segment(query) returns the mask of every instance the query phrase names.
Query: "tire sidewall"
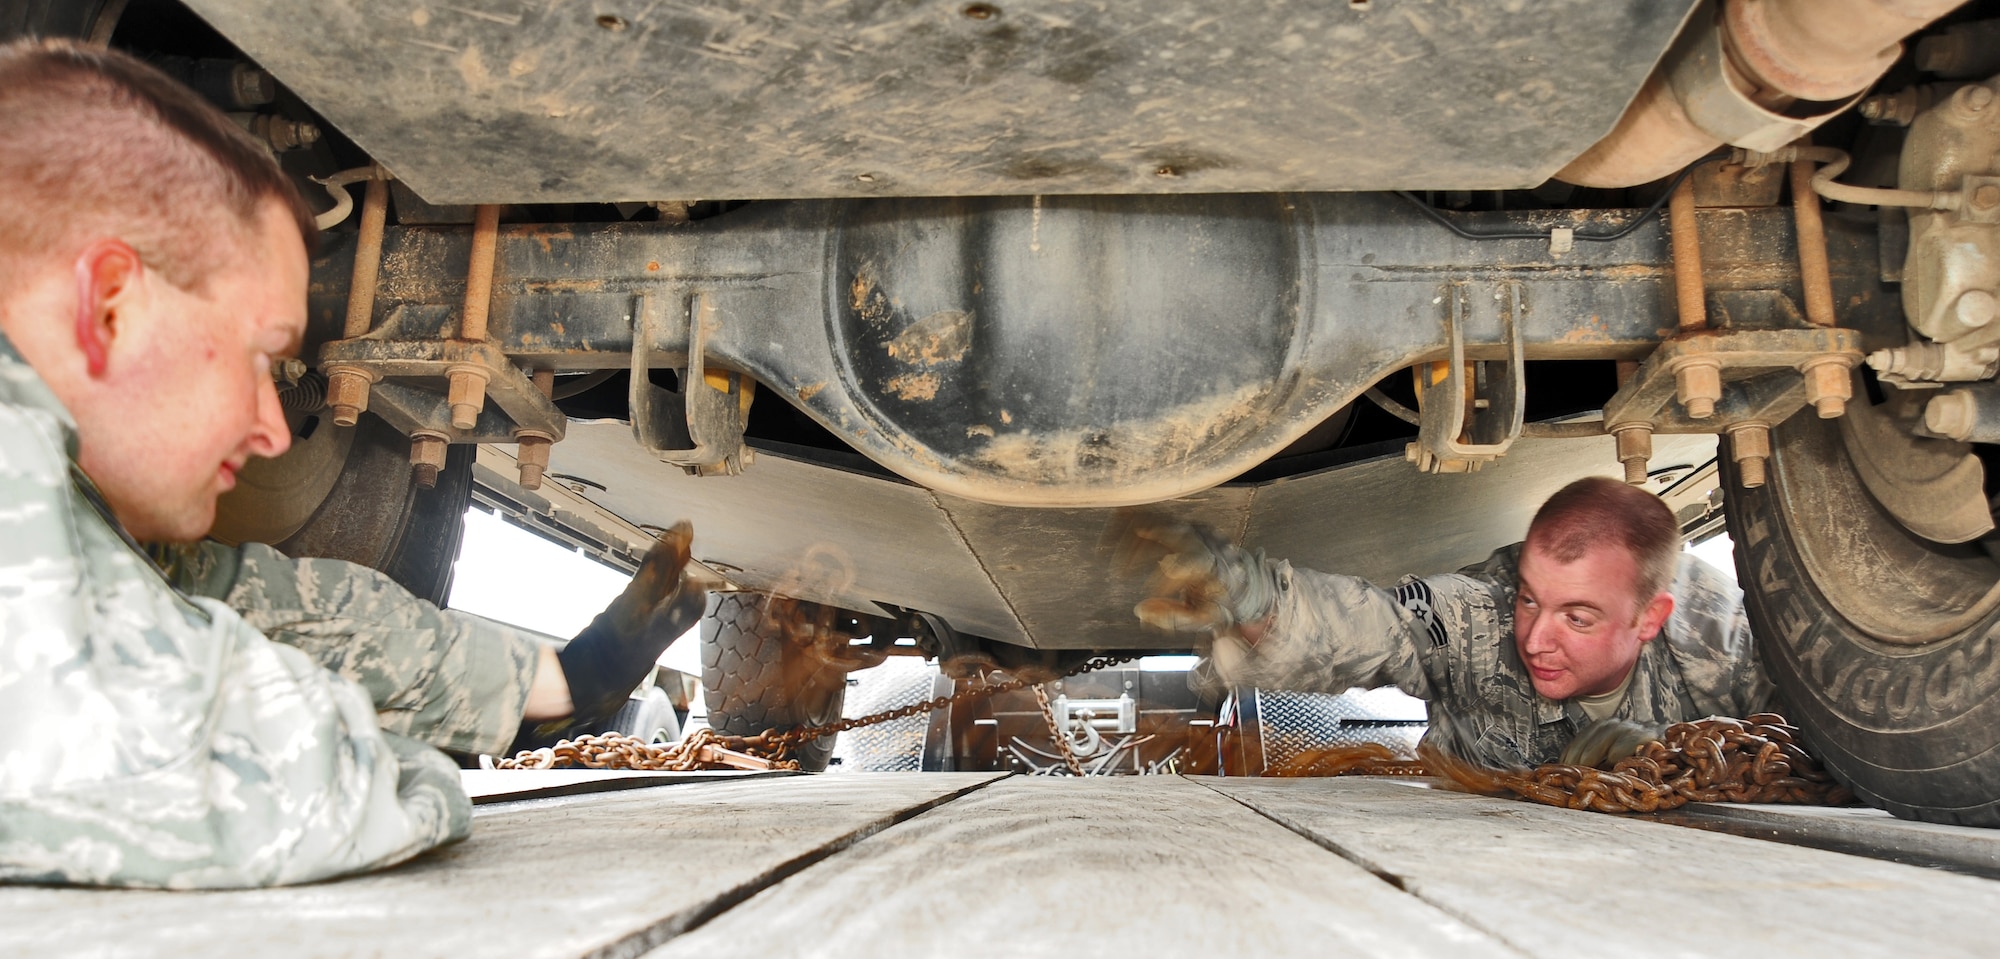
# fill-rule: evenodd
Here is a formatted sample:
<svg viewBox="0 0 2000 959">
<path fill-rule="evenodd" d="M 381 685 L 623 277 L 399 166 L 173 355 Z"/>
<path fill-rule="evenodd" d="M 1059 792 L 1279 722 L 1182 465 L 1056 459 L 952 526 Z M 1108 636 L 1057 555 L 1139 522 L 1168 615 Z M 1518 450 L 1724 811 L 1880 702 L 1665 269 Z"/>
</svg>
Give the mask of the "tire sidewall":
<svg viewBox="0 0 2000 959">
<path fill-rule="evenodd" d="M 1776 488 L 1742 489 L 1733 465 L 1724 457 L 1728 527 L 1735 544 L 1738 573 L 1759 653 L 1785 705 L 1827 767 L 1867 802 L 1905 817 L 1960 824 L 2000 825 L 2000 648 L 1993 616 L 1956 635 L 1924 646 L 1901 646 L 1876 640 L 1842 617 L 1813 581 Z M 1797 415 L 1774 431 L 1774 453 L 1791 456 L 1790 469 L 1852 470 L 1834 423 Z"/>
</svg>

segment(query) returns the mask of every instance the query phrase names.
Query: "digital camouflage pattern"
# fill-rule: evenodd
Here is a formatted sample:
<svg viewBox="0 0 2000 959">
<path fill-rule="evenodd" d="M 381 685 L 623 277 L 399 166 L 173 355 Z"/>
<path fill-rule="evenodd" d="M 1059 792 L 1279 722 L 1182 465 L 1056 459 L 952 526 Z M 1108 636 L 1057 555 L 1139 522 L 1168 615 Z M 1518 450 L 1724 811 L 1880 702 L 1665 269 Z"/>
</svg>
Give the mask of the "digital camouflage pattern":
<svg viewBox="0 0 2000 959">
<path fill-rule="evenodd" d="M 1273 624 L 1253 649 L 1229 635 L 1217 638 L 1209 665 L 1229 684 L 1328 693 L 1393 685 L 1430 703 L 1430 725 L 1425 741 L 1463 759 L 1493 767 L 1527 767 L 1554 761 L 1588 719 L 1576 701 L 1555 702 L 1537 695 L 1516 647 L 1513 619 L 1520 544 L 1512 545 L 1455 574 L 1405 577 L 1390 591 L 1358 578 L 1294 568 L 1282 561 L 1268 561 L 1280 585 Z M 1671 589 L 1677 604 L 1660 634 L 1643 646 L 1625 699 L 1612 717 L 1655 725 L 1713 716 L 1744 716 L 1769 708 L 1772 690 L 1755 656 L 1739 590 L 1702 561 L 1685 555 Z"/>
<path fill-rule="evenodd" d="M 310 881 L 387 865 L 468 835 L 471 809 L 453 764 L 435 749 L 380 728 L 370 691 L 321 667 L 306 651 L 271 641 L 221 601 L 179 594 L 123 533 L 74 463 L 77 438 L 73 422 L 33 370 L 0 338 L 0 666 L 0 880 L 173 888 L 246 887 Z M 464 703 L 453 695 L 405 700 L 391 695 L 391 713 L 409 712 L 412 732 L 431 714 L 451 728 Z M 348 647 L 356 674 L 409 677 L 416 660 L 381 671 L 364 643 Z M 297 609 L 331 609 L 338 592 L 324 583 L 300 588 Z M 308 636 L 311 617 L 294 616 L 292 635 Z M 283 595 L 266 577 L 265 596 Z"/>
<path fill-rule="evenodd" d="M 372 698 L 381 728 L 445 749 L 468 754 L 500 754 L 513 742 L 538 664 L 538 650 L 547 637 L 456 610 L 443 610 L 414 596 L 383 573 L 347 561 L 313 558 L 293 559 L 264 544 L 248 543 L 236 548 L 210 541 L 176 549 L 164 566 L 174 584 L 188 594 L 221 600 L 266 637 L 304 651 L 317 663 L 360 685 Z"/>
</svg>

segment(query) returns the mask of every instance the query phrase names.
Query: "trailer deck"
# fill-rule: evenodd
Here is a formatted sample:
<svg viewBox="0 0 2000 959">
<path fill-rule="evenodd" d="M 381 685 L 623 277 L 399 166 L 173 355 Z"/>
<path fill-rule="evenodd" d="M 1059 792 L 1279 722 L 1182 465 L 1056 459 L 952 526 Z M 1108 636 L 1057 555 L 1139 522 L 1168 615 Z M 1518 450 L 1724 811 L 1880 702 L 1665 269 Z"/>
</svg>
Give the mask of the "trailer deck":
<svg viewBox="0 0 2000 959">
<path fill-rule="evenodd" d="M 1546 956 L 1628 947 L 1639 955 L 1758 956 L 1991 956 L 2000 937 L 2000 880 L 2000 857 L 2000 837 L 1985 831 L 1900 823 L 1872 811 L 1697 808 L 1686 816 L 1731 821 L 1741 831 L 1825 833 L 1863 856 L 1637 818 L 1585 813 L 1443 791 L 1424 781 L 1352 777 L 1297 780 L 1165 776 L 1079 779 L 967 773 L 784 776 L 680 774 L 665 786 L 643 776 L 542 777 L 537 789 L 574 790 L 580 781 L 628 788 L 482 804 L 472 839 L 379 874 L 299 887 L 213 894 L 0 887 L 0 956 L 560 957 L 1194 955 Z M 1885 860 L 1931 855 L 1952 854 L 1954 872 Z"/>
</svg>

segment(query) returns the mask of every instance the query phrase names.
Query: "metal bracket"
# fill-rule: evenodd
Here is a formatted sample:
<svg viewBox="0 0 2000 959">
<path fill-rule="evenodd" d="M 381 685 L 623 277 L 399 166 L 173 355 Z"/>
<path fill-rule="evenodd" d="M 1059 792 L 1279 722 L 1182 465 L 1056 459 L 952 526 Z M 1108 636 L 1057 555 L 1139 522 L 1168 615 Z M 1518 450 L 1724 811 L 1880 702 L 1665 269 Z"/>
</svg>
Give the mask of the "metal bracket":
<svg viewBox="0 0 2000 959">
<path fill-rule="evenodd" d="M 1615 432 L 1622 426 L 1649 424 L 1652 432 L 1672 434 L 1717 433 L 1739 424 L 1774 425 L 1784 421 L 1809 401 L 1801 371 L 1817 362 L 1835 361 L 1850 369 L 1861 359 L 1861 334 L 1855 330 L 1835 328 L 1706 331 L 1666 341 L 1645 360 L 1634 375 L 1605 405 L 1605 432 Z M 1677 375 L 1683 367 L 1706 364 L 1721 370 L 1721 394 L 1710 417 L 1692 418 L 1676 397 Z"/>
<path fill-rule="evenodd" d="M 375 378 L 369 408 L 406 435 L 421 430 L 439 434 L 452 443 L 515 443 L 517 431 L 535 431 L 559 441 L 565 434 L 567 418 L 496 345 L 488 341 L 444 340 L 391 340 L 363 337 L 328 342 L 321 348 L 319 366 L 323 370 L 351 369 Z M 487 402 L 471 430 L 453 427 L 448 394 L 410 381 L 420 379 L 441 383 L 454 369 L 475 368 L 485 373 Z"/>
<path fill-rule="evenodd" d="M 716 309 L 708 293 L 694 293 L 682 303 L 687 320 L 687 362 L 680 370 L 680 392 L 653 385 L 649 375 L 656 365 L 652 346 L 664 322 L 651 295 L 642 293 L 635 304 L 630 397 L 631 422 L 638 442 L 663 462 L 680 466 L 691 475 L 737 475 L 747 466 L 751 455 L 742 442 L 745 425 L 744 401 L 749 382 L 739 373 L 726 373 L 727 390 L 709 383 L 704 354 L 708 336 L 716 326 Z"/>
<path fill-rule="evenodd" d="M 1518 283 L 1499 283 L 1494 292 L 1505 359 L 1466 363 L 1465 330 L 1472 316 L 1472 292 L 1469 283 L 1451 283 L 1442 289 L 1449 345 L 1448 368 L 1443 381 L 1426 385 L 1422 392 L 1418 441 L 1406 447 L 1406 458 L 1430 473 L 1472 472 L 1503 455 L 1522 433 L 1525 402 L 1524 349 L 1518 321 L 1522 295 Z"/>
</svg>

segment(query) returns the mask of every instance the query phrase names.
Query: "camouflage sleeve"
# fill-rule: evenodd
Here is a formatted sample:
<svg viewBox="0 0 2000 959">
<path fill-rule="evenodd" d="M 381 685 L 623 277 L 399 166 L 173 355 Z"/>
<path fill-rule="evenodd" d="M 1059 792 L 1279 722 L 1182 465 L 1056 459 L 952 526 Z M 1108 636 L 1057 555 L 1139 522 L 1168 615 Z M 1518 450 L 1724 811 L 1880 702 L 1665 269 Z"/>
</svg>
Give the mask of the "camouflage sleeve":
<svg viewBox="0 0 2000 959">
<path fill-rule="evenodd" d="M 1775 691 L 1756 654 L 1740 588 L 1697 557 L 1684 555 L 1672 590 L 1677 603 L 1663 632 L 1696 707 L 1709 715 L 1740 717 L 1773 708 Z"/>
<path fill-rule="evenodd" d="M 1411 578 L 1391 592 L 1359 578 L 1292 567 L 1289 563 L 1276 562 L 1280 588 L 1273 622 L 1253 649 L 1230 637 L 1218 638 L 1212 655 L 1216 670 L 1230 683 L 1260 687 L 1336 693 L 1356 686 L 1370 688 L 1393 685 L 1418 698 L 1435 699 L 1437 685 L 1425 669 L 1424 654 L 1440 621 L 1429 581 Z"/>
<path fill-rule="evenodd" d="M 179 596 L 71 484 L 61 422 L 45 411 L 0 402 L 0 595 L 0 819 L 0 880 L 175 888 L 247 887 L 311 881 L 392 864 L 469 833 L 471 808 L 448 761 L 433 750 L 383 735 L 364 691 L 312 663 L 303 652 L 270 642 L 221 604 Z"/>
<path fill-rule="evenodd" d="M 299 648 L 323 666 L 361 685 L 374 699 L 382 728 L 457 752 L 498 754 L 514 740 L 537 667 L 540 644 L 553 639 L 468 614 L 444 610 L 417 598 L 378 571 L 336 559 L 290 559 L 267 545 L 249 544 L 234 548 L 209 542 L 178 577 L 191 593 L 220 599 L 271 639 Z"/>
</svg>

